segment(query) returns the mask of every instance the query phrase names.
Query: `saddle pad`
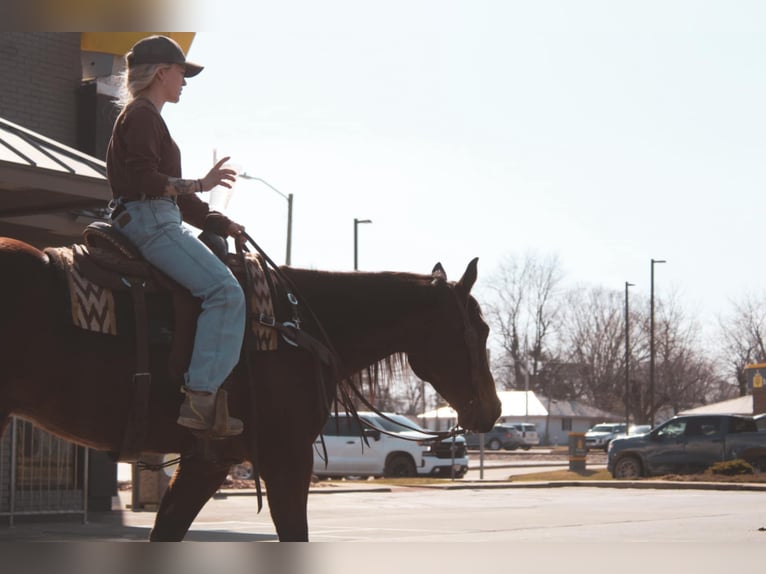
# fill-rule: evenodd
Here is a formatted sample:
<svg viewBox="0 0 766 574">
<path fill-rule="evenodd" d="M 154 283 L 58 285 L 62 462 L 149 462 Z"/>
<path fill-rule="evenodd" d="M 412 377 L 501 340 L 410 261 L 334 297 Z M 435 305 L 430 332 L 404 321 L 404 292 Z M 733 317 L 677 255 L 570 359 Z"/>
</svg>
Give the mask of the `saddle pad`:
<svg viewBox="0 0 766 574">
<path fill-rule="evenodd" d="M 74 325 L 83 329 L 109 335 L 117 335 L 117 329 L 114 294 L 110 289 L 97 285 L 84 276 L 74 262 L 72 249 L 67 247 L 51 248 L 45 251 L 53 251 L 64 270 L 66 274 L 70 297 L 72 318 Z"/>
<path fill-rule="evenodd" d="M 118 335 L 117 317 L 118 315 L 115 294 L 111 289 L 98 285 L 85 276 L 75 262 L 72 248 L 68 247 L 46 248 L 48 253 L 65 273 L 68 285 L 72 320 L 74 325 L 80 328 L 101 334 Z M 267 270 L 260 255 L 247 253 L 245 259 L 252 289 L 249 295 L 253 317 L 262 316 L 269 319 L 275 316 L 270 284 L 266 276 Z M 272 351 L 278 349 L 279 341 L 277 331 L 253 318 L 250 326 L 254 339 L 255 349 L 259 351 Z"/>
<path fill-rule="evenodd" d="M 248 253 L 244 256 L 252 286 L 252 293 L 250 294 L 251 308 L 254 317 L 262 316 L 271 318 L 275 316 L 272 298 L 268 281 L 266 277 L 266 270 L 260 255 Z M 276 330 L 262 324 L 254 318 L 251 323 L 251 329 L 255 339 L 255 349 L 261 351 L 278 350 L 278 339 Z"/>
</svg>

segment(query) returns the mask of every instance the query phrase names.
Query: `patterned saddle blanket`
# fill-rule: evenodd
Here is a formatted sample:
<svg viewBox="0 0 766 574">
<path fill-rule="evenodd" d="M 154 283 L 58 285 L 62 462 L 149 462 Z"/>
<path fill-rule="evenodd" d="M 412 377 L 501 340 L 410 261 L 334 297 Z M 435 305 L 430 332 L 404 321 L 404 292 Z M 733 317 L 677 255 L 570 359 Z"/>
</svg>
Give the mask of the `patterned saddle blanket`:
<svg viewBox="0 0 766 574">
<path fill-rule="evenodd" d="M 46 248 L 46 253 L 65 277 L 72 322 L 77 328 L 108 335 L 135 335 L 135 324 L 131 288 L 138 284 L 145 290 L 146 295 L 150 344 L 172 344 L 173 334 L 179 330 L 179 322 L 188 325 L 191 320 L 187 317 L 185 323 L 179 314 L 192 314 L 191 325 L 196 324 L 196 317 L 199 313 L 199 300 L 191 296 L 187 290 L 147 263 L 129 243 L 106 225 L 102 224 L 95 228 L 89 227 L 84 234 L 85 244 L 76 244 L 69 247 Z M 278 333 L 256 317 L 275 317 L 273 292 L 274 284 L 260 254 L 245 253 L 243 269 L 242 260 L 232 255 L 227 263 L 243 285 L 249 284 L 250 292 L 246 294 L 250 316 L 251 339 L 256 350 L 263 351 L 276 350 L 279 346 Z M 249 281 L 244 282 L 244 273 L 248 273 Z"/>
</svg>

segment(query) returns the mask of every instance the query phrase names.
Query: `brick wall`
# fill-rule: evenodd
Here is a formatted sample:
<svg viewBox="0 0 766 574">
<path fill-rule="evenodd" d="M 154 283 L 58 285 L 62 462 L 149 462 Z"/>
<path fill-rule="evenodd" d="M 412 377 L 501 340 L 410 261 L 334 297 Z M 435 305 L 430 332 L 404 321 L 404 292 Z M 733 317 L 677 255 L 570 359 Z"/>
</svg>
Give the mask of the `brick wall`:
<svg viewBox="0 0 766 574">
<path fill-rule="evenodd" d="M 81 76 L 80 47 L 80 33 L 25 32 L 0 32 L 0 117 L 42 134 L 68 146 L 75 147 L 77 142 L 77 93 Z"/>
</svg>

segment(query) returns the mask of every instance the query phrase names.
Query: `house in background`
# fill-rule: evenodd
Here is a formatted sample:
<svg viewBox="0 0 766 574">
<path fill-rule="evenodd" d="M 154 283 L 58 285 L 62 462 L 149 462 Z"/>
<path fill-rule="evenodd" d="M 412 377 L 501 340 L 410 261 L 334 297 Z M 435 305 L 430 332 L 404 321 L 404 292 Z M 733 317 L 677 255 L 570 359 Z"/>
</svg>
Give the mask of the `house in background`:
<svg viewBox="0 0 766 574">
<path fill-rule="evenodd" d="M 685 410 L 678 413 L 680 415 L 729 414 L 754 415 L 753 404 L 753 395 L 746 395 L 719 402 Z"/>
<path fill-rule="evenodd" d="M 502 403 L 501 415 L 497 422 L 527 422 L 535 424 L 542 444 L 551 446 L 568 444 L 568 433 L 573 432 L 585 432 L 594 425 L 603 422 L 616 422 L 625 418 L 573 400 L 564 401 L 539 397 L 532 391 L 501 391 L 497 393 Z M 447 430 L 457 423 L 455 410 L 448 406 L 443 406 L 417 416 L 423 426 L 432 430 Z"/>
<path fill-rule="evenodd" d="M 549 414 L 548 424 L 545 432 L 541 434 L 542 440 L 551 445 L 568 445 L 568 435 L 572 432 L 583 433 L 596 424 L 604 422 L 618 422 L 624 420 L 624 416 L 617 415 L 574 400 L 562 400 L 550 399 L 547 403 Z"/>
</svg>

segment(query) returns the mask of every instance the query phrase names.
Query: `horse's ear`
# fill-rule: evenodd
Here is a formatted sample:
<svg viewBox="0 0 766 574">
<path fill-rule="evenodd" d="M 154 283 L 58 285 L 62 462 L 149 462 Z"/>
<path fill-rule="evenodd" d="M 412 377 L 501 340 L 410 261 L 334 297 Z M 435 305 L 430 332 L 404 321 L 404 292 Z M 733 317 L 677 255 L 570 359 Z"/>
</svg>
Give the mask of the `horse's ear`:
<svg viewBox="0 0 766 574">
<path fill-rule="evenodd" d="M 446 272 L 440 262 L 437 262 L 432 271 L 433 283 L 442 282 L 446 282 L 447 278 Z"/>
<path fill-rule="evenodd" d="M 477 271 L 478 257 L 472 260 L 468 265 L 464 274 L 455 287 L 466 296 L 469 294 L 477 278 Z"/>
</svg>

